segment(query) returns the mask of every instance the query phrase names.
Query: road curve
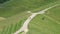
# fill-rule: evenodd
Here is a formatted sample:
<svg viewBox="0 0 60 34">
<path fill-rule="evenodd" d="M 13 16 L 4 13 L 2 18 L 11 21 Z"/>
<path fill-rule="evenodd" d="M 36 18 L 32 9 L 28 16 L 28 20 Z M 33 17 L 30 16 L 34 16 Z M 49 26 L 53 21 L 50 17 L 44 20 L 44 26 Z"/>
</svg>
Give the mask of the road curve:
<svg viewBox="0 0 60 34">
<path fill-rule="evenodd" d="M 24 23 L 22 27 L 13 34 L 18 34 L 23 31 L 26 33 L 28 32 L 28 25 L 31 20 L 37 15 L 39 14 L 43 14 L 48 10 L 56 6 L 58 6 L 58 4 L 53 6 L 52 6 L 43 10 L 36 13 L 32 13 L 32 15 L 28 17 L 26 21 Z"/>
</svg>

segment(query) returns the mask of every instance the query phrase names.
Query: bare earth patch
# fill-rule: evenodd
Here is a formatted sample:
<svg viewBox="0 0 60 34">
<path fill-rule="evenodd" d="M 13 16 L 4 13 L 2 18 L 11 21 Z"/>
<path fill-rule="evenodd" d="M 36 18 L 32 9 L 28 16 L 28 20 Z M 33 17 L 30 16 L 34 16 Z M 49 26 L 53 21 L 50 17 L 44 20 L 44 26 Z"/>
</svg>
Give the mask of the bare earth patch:
<svg viewBox="0 0 60 34">
<path fill-rule="evenodd" d="M 0 16 L 0 21 L 2 21 L 6 19 L 7 18 L 1 17 Z"/>
</svg>

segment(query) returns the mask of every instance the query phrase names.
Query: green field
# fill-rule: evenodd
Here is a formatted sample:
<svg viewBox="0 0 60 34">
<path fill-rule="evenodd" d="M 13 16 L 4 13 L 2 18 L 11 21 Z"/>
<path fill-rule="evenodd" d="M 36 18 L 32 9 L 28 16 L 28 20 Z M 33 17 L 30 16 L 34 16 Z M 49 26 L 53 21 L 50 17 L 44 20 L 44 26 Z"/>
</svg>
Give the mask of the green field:
<svg viewBox="0 0 60 34">
<path fill-rule="evenodd" d="M 0 10 L 0 17 L 3 17 L 7 19 L 5 20 L 0 21 L 0 34 L 11 34 L 18 30 L 26 19 L 32 14 L 27 13 L 27 11 L 37 12 L 46 8 L 52 6 L 56 4 L 60 4 L 60 0 L 11 0 L 5 3 L 0 6 L 1 7 Z M 57 6 L 47 11 L 46 14 L 41 15 L 37 15 L 29 24 L 29 32 L 26 34 L 60 34 L 60 15 L 59 17 L 60 13 L 60 5 L 58 6 Z M 44 18 L 44 20 L 41 19 Z"/>
<path fill-rule="evenodd" d="M 51 9 L 47 11 L 47 13 L 44 15 L 38 15 L 30 22 L 29 27 L 29 32 L 26 34 L 60 34 L 60 18 L 59 13 L 60 15 L 60 9 L 59 11 L 60 7 L 59 9 L 60 6 L 57 7 L 56 6 L 53 10 L 53 8 Z M 50 12 L 49 15 L 48 13 L 47 15 L 48 11 Z M 43 21 L 42 18 L 45 18 Z"/>
</svg>

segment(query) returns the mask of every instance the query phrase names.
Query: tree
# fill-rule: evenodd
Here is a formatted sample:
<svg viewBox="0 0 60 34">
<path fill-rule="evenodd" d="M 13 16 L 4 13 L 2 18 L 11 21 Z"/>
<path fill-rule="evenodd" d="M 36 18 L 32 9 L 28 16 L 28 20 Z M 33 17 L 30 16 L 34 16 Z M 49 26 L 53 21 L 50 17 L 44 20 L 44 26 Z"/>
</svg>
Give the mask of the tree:
<svg viewBox="0 0 60 34">
<path fill-rule="evenodd" d="M 8 0 L 0 0 L 0 4 L 4 3 L 5 2 L 10 1 Z"/>
</svg>

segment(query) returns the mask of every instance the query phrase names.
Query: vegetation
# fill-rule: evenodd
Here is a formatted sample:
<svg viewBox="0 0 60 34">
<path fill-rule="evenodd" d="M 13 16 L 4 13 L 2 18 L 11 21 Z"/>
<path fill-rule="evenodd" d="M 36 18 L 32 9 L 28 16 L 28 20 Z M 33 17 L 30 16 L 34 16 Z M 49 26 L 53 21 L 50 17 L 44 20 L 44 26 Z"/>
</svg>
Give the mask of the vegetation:
<svg viewBox="0 0 60 34">
<path fill-rule="evenodd" d="M 9 3 L 5 3 L 3 4 L 1 9 L 0 10 L 0 16 L 7 17 L 14 15 L 18 13 L 24 12 L 25 11 L 32 10 L 36 9 L 45 5 L 47 5 L 51 3 L 53 3 L 58 1 L 60 0 L 51 0 L 53 1 L 45 0 L 13 0 L 11 1 L 7 2 Z"/>
<path fill-rule="evenodd" d="M 0 4 L 4 3 L 5 2 L 10 1 L 8 0 L 0 0 Z"/>
<path fill-rule="evenodd" d="M 10 26 L 4 27 L 5 28 L 1 31 L 3 32 L 0 32 L 2 34 L 12 34 L 18 30 L 18 28 L 19 30 L 22 25 L 24 21 L 22 19 L 20 22 L 13 25 L 12 23 Z"/>
<path fill-rule="evenodd" d="M 55 5 L 55 4 L 60 4 L 60 0 L 12 0 L 6 3 L 3 3 L 2 5 L 0 5 L 0 17 L 5 17 L 6 18 L 6 20 L 0 21 L 0 32 L 1 34 L 11 34 L 17 30 L 21 27 L 21 23 L 24 22 L 26 18 L 28 18 L 31 15 L 32 15 L 27 13 L 27 11 L 37 12 L 44 9 L 50 6 Z M 49 34 L 51 32 L 54 32 L 50 34 L 59 34 L 59 27 L 60 25 L 57 24 L 56 22 L 60 22 L 60 19 L 59 18 L 60 18 L 59 13 L 60 13 L 60 10 L 59 10 L 60 9 L 59 6 L 52 9 L 51 10 L 48 10 L 48 12 L 47 11 L 45 15 L 38 15 L 30 22 L 30 24 L 29 24 L 29 29 L 30 31 L 27 34 Z M 44 20 L 42 20 L 42 17 L 45 17 Z M 52 14 L 52 13 L 54 13 Z M 52 19 L 52 18 L 54 18 Z M 22 20 L 22 22 L 21 21 Z M 58 20 L 56 21 L 56 20 Z M 54 28 L 56 28 L 54 29 Z M 49 29 L 47 30 L 47 29 Z M 1 1 L 0 2 L 1 2 Z M 49 12 L 49 13 L 48 12 Z M 48 13 L 48 14 L 47 13 Z M 51 19 L 50 19 L 51 18 Z M 23 21 L 24 20 L 24 21 Z M 19 21 L 20 21 L 20 22 Z M 54 33 L 55 32 L 55 33 Z"/>
<path fill-rule="evenodd" d="M 60 9 L 60 5 L 58 6 L 53 8 L 47 11 L 45 15 L 37 15 L 29 24 L 29 32 L 26 34 L 60 34 L 60 15 L 59 17 Z M 45 17 L 45 19 L 43 21 L 42 18 Z"/>
</svg>

